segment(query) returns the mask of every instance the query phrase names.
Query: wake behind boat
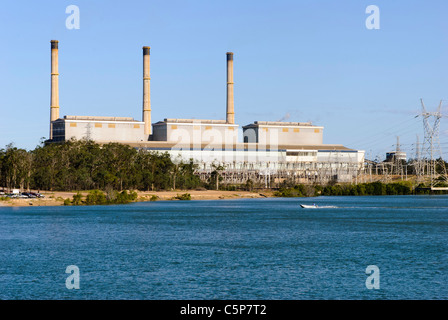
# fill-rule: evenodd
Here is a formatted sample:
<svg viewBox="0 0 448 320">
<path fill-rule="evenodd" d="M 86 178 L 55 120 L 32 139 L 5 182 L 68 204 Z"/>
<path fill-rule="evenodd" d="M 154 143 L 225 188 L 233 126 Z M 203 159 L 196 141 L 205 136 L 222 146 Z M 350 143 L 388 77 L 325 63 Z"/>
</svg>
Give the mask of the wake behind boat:
<svg viewBox="0 0 448 320">
<path fill-rule="evenodd" d="M 315 204 L 311 205 L 301 204 L 299 205 L 303 208 L 317 208 L 319 207 Z"/>
</svg>

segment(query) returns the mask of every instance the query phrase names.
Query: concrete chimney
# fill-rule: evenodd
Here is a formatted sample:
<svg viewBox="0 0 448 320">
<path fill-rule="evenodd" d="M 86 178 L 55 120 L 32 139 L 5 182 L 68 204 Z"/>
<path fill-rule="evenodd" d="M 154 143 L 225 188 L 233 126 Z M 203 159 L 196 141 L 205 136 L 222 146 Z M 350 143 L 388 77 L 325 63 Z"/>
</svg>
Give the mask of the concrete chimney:
<svg viewBox="0 0 448 320">
<path fill-rule="evenodd" d="M 151 114 L 150 91 L 150 47 L 146 46 L 143 49 L 143 120 L 145 124 L 144 127 L 144 134 L 148 136 L 152 134 L 151 119 Z"/>
<path fill-rule="evenodd" d="M 51 86 L 50 109 L 50 121 L 54 121 L 59 118 L 59 99 L 58 78 L 59 75 L 58 70 L 58 40 L 51 40 Z M 50 139 L 53 139 L 53 134 L 52 123 L 50 122 Z"/>
<path fill-rule="evenodd" d="M 234 84 L 233 79 L 233 54 L 232 52 L 228 52 L 226 53 L 227 57 L 227 104 L 226 102 L 227 107 L 226 118 L 226 122 L 229 124 L 233 124 L 235 123 L 234 116 L 234 92 L 233 88 Z"/>
</svg>

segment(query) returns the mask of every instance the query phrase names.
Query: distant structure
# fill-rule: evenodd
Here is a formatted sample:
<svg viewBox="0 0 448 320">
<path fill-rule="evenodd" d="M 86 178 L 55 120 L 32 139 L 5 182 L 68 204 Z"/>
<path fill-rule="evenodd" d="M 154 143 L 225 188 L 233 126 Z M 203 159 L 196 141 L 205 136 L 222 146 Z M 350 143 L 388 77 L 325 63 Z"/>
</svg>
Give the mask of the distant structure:
<svg viewBox="0 0 448 320">
<path fill-rule="evenodd" d="M 136 148 L 160 152 L 168 152 L 174 161 L 188 161 L 192 159 L 199 167 L 198 173 L 203 179 L 207 179 L 216 167 L 221 166 L 225 168 L 221 173 L 225 183 L 240 183 L 249 180 L 262 182 L 268 187 L 285 180 L 304 183 L 336 181 L 343 182 L 353 182 L 364 167 L 364 152 L 348 148 L 338 144 L 323 144 L 323 127 L 313 125 L 308 122 L 283 122 L 257 121 L 242 127 L 243 141 L 239 141 L 239 125 L 235 123 L 233 62 L 235 55 L 231 52 L 226 53 L 227 73 L 226 120 L 175 119 L 169 118 L 153 123 L 151 121 L 150 79 L 150 47 L 143 47 L 143 101 L 141 121 L 126 117 L 71 116 L 59 117 L 58 68 L 58 41 L 51 40 L 51 98 L 50 139 L 45 143 L 56 143 L 74 139 L 79 140 L 88 138 L 100 144 L 115 142 L 126 144 Z"/>
<path fill-rule="evenodd" d="M 405 161 L 407 160 L 407 156 L 406 152 L 401 151 L 399 139 L 398 135 L 397 138 L 396 150 L 386 153 L 386 161 L 388 162 Z"/>
<path fill-rule="evenodd" d="M 406 152 L 401 151 L 399 136 L 397 136 L 396 150 L 386 153 L 386 160 L 385 162 L 390 165 L 390 169 L 389 173 L 392 175 L 398 175 L 402 177 L 402 179 L 405 172 L 403 163 L 404 164 L 406 164 L 407 156 Z"/>
</svg>

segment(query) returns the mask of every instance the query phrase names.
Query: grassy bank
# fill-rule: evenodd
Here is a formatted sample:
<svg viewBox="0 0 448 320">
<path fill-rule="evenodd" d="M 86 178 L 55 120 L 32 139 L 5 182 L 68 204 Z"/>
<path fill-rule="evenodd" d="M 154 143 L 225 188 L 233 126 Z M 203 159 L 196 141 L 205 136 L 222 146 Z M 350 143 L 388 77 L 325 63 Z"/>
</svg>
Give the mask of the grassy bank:
<svg viewBox="0 0 448 320">
<path fill-rule="evenodd" d="M 257 192 L 244 191 L 208 190 L 181 190 L 159 191 L 134 191 L 138 197 L 132 196 L 133 191 L 127 191 L 128 197 L 123 196 L 113 200 L 107 199 L 107 191 L 99 193 L 94 190 L 88 191 L 70 192 L 59 192 L 41 191 L 45 196 L 45 198 L 29 199 L 18 199 L 5 198 L 4 201 L 0 201 L 0 206 L 4 207 L 45 206 L 61 206 L 65 204 L 66 206 L 79 205 L 112 204 L 135 202 L 144 202 L 164 200 L 211 200 L 232 199 L 255 198 L 260 198 L 268 196 L 272 196 L 272 192 L 266 190 L 261 194 Z M 106 202 L 101 194 L 101 193 L 106 196 Z"/>
</svg>

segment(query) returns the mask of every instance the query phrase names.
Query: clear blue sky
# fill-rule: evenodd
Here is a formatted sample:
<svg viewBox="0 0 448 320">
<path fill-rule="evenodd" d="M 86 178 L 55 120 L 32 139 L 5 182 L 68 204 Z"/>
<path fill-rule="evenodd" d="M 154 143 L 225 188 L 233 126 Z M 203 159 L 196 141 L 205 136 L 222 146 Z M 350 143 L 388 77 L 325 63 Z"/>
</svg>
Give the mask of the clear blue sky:
<svg viewBox="0 0 448 320">
<path fill-rule="evenodd" d="M 0 13 L 0 148 L 11 142 L 22 148 L 33 149 L 43 137 L 48 137 L 50 88 L 50 39 L 59 40 L 59 55 L 60 115 L 130 116 L 141 120 L 142 90 L 142 45 L 151 46 L 151 98 L 153 122 L 168 118 L 225 119 L 226 69 L 225 52 L 234 51 L 235 104 L 236 122 L 243 126 L 256 120 L 277 121 L 289 115 L 288 121 L 308 121 L 324 126 L 324 143 L 341 144 L 366 151 L 369 158 L 383 157 L 386 151 L 394 150 L 397 134 L 406 152 L 413 156 L 416 134 L 423 142 L 423 127 L 421 118 L 414 118 L 420 111 L 420 98 L 424 99 L 428 109 L 435 110 L 440 100 L 448 100 L 448 1 L 280 0 L 276 1 L 252 0 L 75 1 L 4 1 Z M 372 4 L 380 7 L 380 30 L 369 30 L 365 27 L 366 7 Z M 66 6 L 76 4 L 80 10 L 80 30 L 70 30 L 65 27 Z M 441 124 L 441 140 L 446 156 L 448 149 L 448 117 Z M 448 101 L 443 101 L 443 111 L 448 115 Z"/>
</svg>

